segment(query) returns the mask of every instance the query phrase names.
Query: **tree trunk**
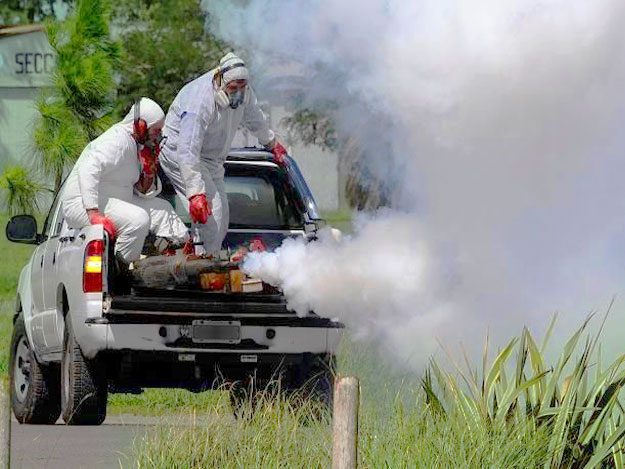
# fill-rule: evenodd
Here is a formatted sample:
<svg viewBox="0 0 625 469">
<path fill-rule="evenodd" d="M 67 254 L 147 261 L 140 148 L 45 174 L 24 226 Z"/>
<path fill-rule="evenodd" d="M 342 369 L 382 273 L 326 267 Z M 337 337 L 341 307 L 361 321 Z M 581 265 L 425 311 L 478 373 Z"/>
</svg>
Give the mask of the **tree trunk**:
<svg viewBox="0 0 625 469">
<path fill-rule="evenodd" d="M 56 174 L 55 181 L 54 193 L 57 194 L 59 191 L 61 187 L 63 180 L 63 175 L 62 171 L 61 171 Z"/>
</svg>

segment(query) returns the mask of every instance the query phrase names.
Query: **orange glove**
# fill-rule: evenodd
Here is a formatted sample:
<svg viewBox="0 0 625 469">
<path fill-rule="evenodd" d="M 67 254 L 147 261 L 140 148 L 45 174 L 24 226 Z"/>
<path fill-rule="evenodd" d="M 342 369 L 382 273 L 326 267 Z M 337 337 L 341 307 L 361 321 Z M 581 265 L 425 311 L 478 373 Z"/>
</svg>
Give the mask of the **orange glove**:
<svg viewBox="0 0 625 469">
<path fill-rule="evenodd" d="M 96 209 L 95 210 L 91 209 L 93 210 L 88 211 L 89 220 L 92 225 L 102 224 L 104 229 L 108 234 L 110 239 L 114 241 L 116 234 L 115 228 L 113 222 L 110 218 L 103 215 Z"/>
<path fill-rule="evenodd" d="M 208 221 L 208 217 L 212 214 L 212 211 L 205 194 L 196 194 L 189 198 L 190 205 L 189 206 L 189 211 L 191 218 L 194 223 L 199 223 L 204 224 Z"/>
</svg>

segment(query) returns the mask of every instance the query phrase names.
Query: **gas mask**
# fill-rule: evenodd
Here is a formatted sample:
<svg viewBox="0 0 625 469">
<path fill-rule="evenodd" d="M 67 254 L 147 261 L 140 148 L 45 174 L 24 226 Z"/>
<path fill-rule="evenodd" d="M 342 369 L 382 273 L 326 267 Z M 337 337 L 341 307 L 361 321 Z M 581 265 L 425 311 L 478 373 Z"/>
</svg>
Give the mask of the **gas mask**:
<svg viewBox="0 0 625 469">
<path fill-rule="evenodd" d="M 141 174 L 145 177 L 152 178 L 155 176 L 158 169 L 159 162 L 158 158 L 163 144 L 166 138 L 159 134 L 158 138 L 151 139 L 147 139 L 144 144 L 137 143 L 137 150 Z"/>
<path fill-rule="evenodd" d="M 233 109 L 237 109 L 239 105 L 244 103 L 247 95 L 246 90 L 247 90 L 247 86 L 236 89 L 235 91 L 229 93 L 222 88 L 217 91 L 215 95 L 215 101 L 220 108 L 223 109 L 229 106 L 229 107 Z"/>
<path fill-rule="evenodd" d="M 143 144 L 137 143 L 137 150 L 139 162 L 140 176 L 135 186 L 138 192 L 143 194 L 147 193 L 155 182 L 159 164 L 159 159 L 158 159 L 165 137 L 159 134 L 157 138 L 153 139 L 149 139 Z"/>
<path fill-rule="evenodd" d="M 161 151 L 163 145 L 166 139 L 167 138 L 160 134 L 155 138 L 148 138 L 143 144 L 139 143 L 138 146 L 138 154 L 141 161 L 148 161 L 153 162 L 158 166 L 158 157 Z"/>
<path fill-rule="evenodd" d="M 239 105 L 243 103 L 245 98 L 245 92 L 246 88 L 240 88 L 230 94 L 230 106 L 232 109 L 236 109 Z"/>
</svg>

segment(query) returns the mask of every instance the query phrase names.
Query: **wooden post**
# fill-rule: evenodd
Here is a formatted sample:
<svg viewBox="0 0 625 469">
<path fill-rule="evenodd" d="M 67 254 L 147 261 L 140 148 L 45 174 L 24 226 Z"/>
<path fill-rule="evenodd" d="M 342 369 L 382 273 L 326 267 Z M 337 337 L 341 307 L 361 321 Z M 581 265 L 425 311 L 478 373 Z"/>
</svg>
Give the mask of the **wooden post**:
<svg viewBox="0 0 625 469">
<path fill-rule="evenodd" d="M 336 380 L 334 395 L 333 424 L 333 441 L 332 464 L 332 469 L 355 469 L 357 464 L 358 421 L 359 399 L 359 380 L 355 377 L 343 377 Z"/>
<path fill-rule="evenodd" d="M 9 468 L 10 462 L 10 435 L 11 417 L 10 394 L 10 382 L 8 377 L 0 377 L 0 468 Z"/>
</svg>

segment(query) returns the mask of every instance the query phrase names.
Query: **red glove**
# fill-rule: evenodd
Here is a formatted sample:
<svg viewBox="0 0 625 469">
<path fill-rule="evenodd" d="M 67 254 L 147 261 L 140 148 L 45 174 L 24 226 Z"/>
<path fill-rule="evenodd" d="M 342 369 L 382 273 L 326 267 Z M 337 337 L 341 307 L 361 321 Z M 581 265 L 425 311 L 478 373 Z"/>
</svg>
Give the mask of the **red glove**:
<svg viewBox="0 0 625 469">
<path fill-rule="evenodd" d="M 193 239 L 188 239 L 184 244 L 182 248 L 183 252 L 183 254 L 187 255 L 194 254 L 195 250 L 194 246 Z"/>
<path fill-rule="evenodd" d="M 284 146 L 276 139 L 274 145 L 271 149 L 274 156 L 272 161 L 277 164 L 281 165 L 285 164 L 287 152 Z"/>
<path fill-rule="evenodd" d="M 168 247 L 162 251 L 161 255 L 164 256 L 172 256 L 176 255 L 176 250 L 172 247 Z"/>
<path fill-rule="evenodd" d="M 190 205 L 189 206 L 189 211 L 191 218 L 194 223 L 198 223 L 205 224 L 212 213 L 212 211 L 205 194 L 196 194 L 189 198 Z"/>
<path fill-rule="evenodd" d="M 256 239 L 252 240 L 249 245 L 249 249 L 252 253 L 256 251 L 261 252 L 266 251 L 266 247 L 263 242 L 262 239 Z"/>
<path fill-rule="evenodd" d="M 113 223 L 111 219 L 101 214 L 99 211 L 95 210 L 88 213 L 89 218 L 91 225 L 95 225 L 102 224 L 104 229 L 108 234 L 112 241 L 115 239 L 115 228 Z"/>
</svg>

